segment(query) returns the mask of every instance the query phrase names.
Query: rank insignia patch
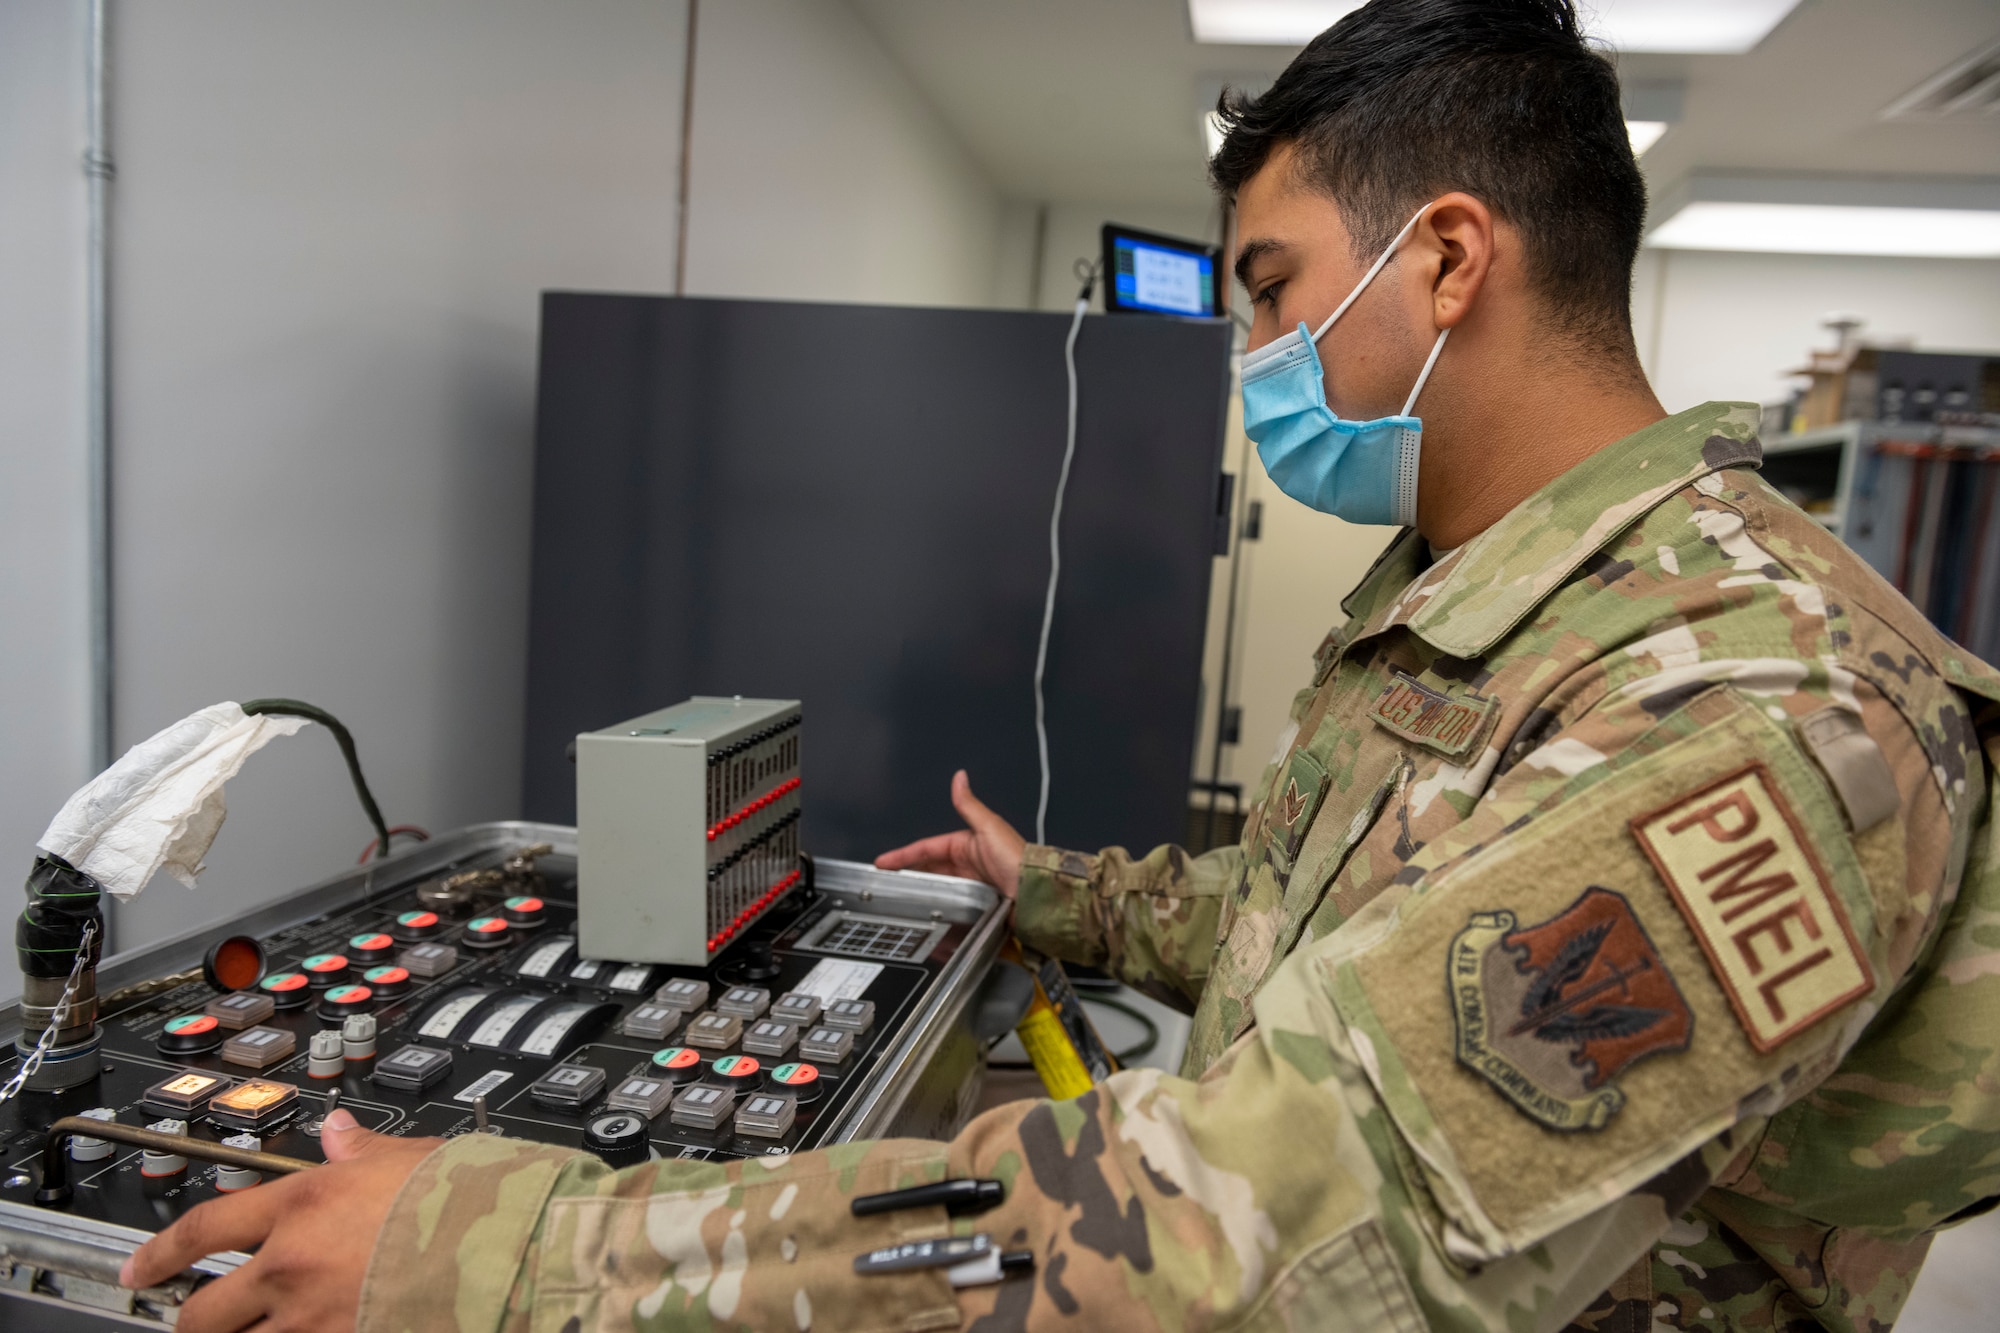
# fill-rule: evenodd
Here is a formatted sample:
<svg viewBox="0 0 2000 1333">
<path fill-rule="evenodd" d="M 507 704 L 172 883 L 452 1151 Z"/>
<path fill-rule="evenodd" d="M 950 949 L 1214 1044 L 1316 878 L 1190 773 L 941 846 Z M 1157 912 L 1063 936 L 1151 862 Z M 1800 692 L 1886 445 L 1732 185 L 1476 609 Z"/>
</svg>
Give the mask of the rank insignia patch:
<svg viewBox="0 0 2000 1333">
<path fill-rule="evenodd" d="M 1483 736 L 1498 707 L 1499 700 L 1467 692 L 1447 694 L 1434 689 L 1399 670 L 1369 710 L 1374 721 L 1393 733 L 1454 759 L 1467 753 Z"/>
<path fill-rule="evenodd" d="M 1266 809 L 1266 821 L 1272 846 L 1282 850 L 1287 860 L 1285 868 L 1289 872 L 1289 859 L 1295 856 L 1327 790 L 1328 778 L 1324 768 L 1311 754 L 1303 750 L 1295 750 L 1273 787 Z"/>
<path fill-rule="evenodd" d="M 1523 928 L 1512 911 L 1476 912 L 1452 941 L 1447 974 L 1456 1023 L 1458 1061 L 1488 1080 L 1526 1114 L 1555 1130 L 1601 1130 L 1626 1102 L 1614 1080 L 1624 1069 L 1649 1056 L 1687 1049 L 1695 1020 L 1658 950 L 1622 895 L 1594 885 L 1556 917 Z"/>
</svg>

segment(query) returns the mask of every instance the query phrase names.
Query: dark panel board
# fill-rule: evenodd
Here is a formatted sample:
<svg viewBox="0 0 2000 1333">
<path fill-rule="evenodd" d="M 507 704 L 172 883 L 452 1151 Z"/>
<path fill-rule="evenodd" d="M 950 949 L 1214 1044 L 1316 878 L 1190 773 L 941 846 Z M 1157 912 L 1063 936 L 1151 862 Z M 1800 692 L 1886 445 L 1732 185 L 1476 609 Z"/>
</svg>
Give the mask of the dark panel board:
<svg viewBox="0 0 2000 1333">
<path fill-rule="evenodd" d="M 562 757 L 572 736 L 700 692 L 801 698 L 805 705 L 803 845 L 820 854 L 857 858 L 949 825 L 948 776 L 964 765 L 982 796 L 1031 836 L 1037 781 L 1031 677 L 1048 565 L 1048 517 L 1064 444 L 1066 315 L 1036 313 L 551 293 L 544 296 L 538 412 L 525 807 L 532 819 L 573 819 L 573 770 Z M 1062 845 L 1172 841 L 1183 823 L 1195 725 L 1228 385 L 1229 326 L 1221 321 L 1123 316 L 1087 318 L 1076 349 L 1082 387 L 1079 442 L 1063 523 L 1063 574 L 1047 671 L 1053 785 L 1048 835 Z"/>
</svg>

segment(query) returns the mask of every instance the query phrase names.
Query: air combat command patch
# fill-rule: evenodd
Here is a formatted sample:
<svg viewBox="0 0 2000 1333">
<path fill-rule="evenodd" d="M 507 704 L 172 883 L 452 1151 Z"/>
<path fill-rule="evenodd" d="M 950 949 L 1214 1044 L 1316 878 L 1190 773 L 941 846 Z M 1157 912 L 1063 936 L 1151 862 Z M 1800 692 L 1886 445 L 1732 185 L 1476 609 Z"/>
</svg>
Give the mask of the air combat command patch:
<svg viewBox="0 0 2000 1333">
<path fill-rule="evenodd" d="M 1648 1056 L 1687 1049 L 1695 1019 L 1658 951 L 1623 895 L 1593 885 L 1557 917 L 1523 928 L 1509 910 L 1475 913 L 1451 943 L 1447 978 L 1456 1020 L 1458 1061 L 1487 1079 L 1522 1111 L 1550 1128 L 1566 1131 L 1602 1129 L 1623 1105 L 1626 1097 L 1613 1081 L 1627 1067 Z"/>
</svg>

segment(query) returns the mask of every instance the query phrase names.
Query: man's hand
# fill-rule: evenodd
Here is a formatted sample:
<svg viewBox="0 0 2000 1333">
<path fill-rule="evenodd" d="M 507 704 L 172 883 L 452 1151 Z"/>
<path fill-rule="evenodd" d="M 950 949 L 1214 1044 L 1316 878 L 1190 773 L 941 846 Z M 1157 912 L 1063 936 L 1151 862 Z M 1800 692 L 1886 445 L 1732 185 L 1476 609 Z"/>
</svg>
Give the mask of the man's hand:
<svg viewBox="0 0 2000 1333">
<path fill-rule="evenodd" d="M 966 772 L 960 769 L 953 777 L 951 791 L 953 805 L 969 827 L 964 830 L 927 838 L 876 857 L 875 867 L 886 870 L 912 869 L 984 881 L 1011 899 L 1016 893 L 1025 841 L 1013 827 L 974 796 Z"/>
<path fill-rule="evenodd" d="M 203 1286 L 181 1309 L 178 1333 L 232 1333 L 255 1326 L 259 1333 L 354 1329 L 363 1280 L 377 1234 L 403 1182 L 442 1139 L 401 1139 L 364 1130 L 346 1110 L 336 1110 L 325 1122 L 322 1137 L 327 1166 L 270 1180 L 251 1189 L 198 1206 L 135 1252 L 120 1272 L 123 1285 L 134 1289 L 163 1281 L 203 1256 L 221 1251 L 259 1247 L 255 1256 L 235 1273 Z"/>
</svg>

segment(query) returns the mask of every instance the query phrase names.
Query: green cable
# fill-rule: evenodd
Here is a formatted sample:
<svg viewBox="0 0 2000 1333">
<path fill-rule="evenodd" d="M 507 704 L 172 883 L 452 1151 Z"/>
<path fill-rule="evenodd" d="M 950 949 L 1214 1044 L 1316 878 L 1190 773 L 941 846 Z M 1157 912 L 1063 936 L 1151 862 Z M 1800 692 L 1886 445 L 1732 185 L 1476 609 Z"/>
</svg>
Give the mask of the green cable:
<svg viewBox="0 0 2000 1333">
<path fill-rule="evenodd" d="M 299 700 L 284 698 L 266 698 L 248 701 L 240 706 L 247 715 L 279 715 L 300 717 L 323 725 L 333 734 L 348 768 L 357 794 L 378 839 L 375 858 L 380 859 L 389 854 L 390 834 L 385 821 L 362 773 L 353 739 L 347 728 L 334 716 L 322 709 Z"/>
</svg>

